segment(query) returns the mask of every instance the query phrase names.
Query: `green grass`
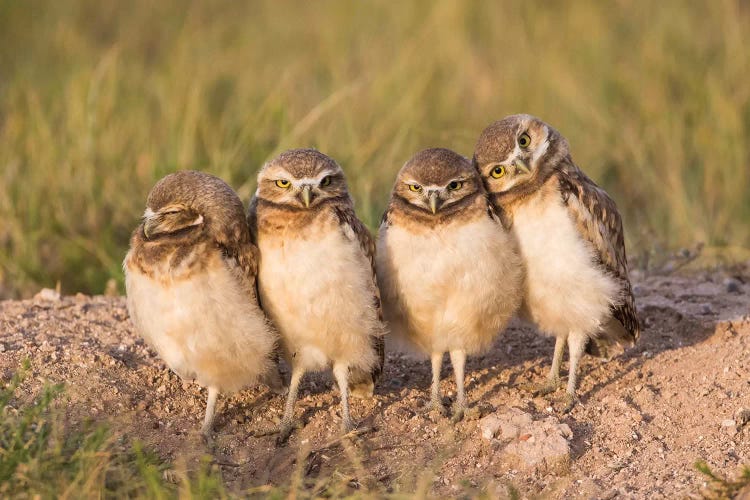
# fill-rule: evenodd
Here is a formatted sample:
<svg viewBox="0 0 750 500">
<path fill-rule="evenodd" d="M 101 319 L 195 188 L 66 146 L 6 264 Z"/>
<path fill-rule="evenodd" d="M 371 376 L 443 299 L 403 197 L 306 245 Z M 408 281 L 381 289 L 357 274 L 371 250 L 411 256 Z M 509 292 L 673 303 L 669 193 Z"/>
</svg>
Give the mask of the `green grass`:
<svg viewBox="0 0 750 500">
<path fill-rule="evenodd" d="M 707 488 L 701 494 L 704 499 L 709 500 L 720 500 L 736 498 L 742 490 L 743 496 L 750 492 L 750 466 L 744 465 L 738 477 L 731 479 L 717 475 L 706 462 L 701 460 L 695 463 L 695 468 L 706 477 L 709 483 Z"/>
<path fill-rule="evenodd" d="M 203 169 L 224 177 L 247 200 L 253 192 L 255 174 L 264 161 L 288 147 L 314 146 L 336 158 L 346 170 L 360 216 L 375 229 L 397 169 L 418 149 L 441 145 L 471 155 L 475 139 L 486 124 L 512 112 L 528 112 L 541 116 L 569 137 L 576 162 L 614 195 L 624 213 L 631 254 L 704 242 L 711 246 L 750 246 L 750 93 L 749 8 L 739 1 L 617 1 L 383 2 L 367 1 L 281 2 L 67 1 L 0 2 L 0 294 L 17 297 L 60 281 L 64 292 L 101 292 L 109 278 L 121 280 L 120 263 L 151 186 L 161 176 L 179 168 Z"/>
<path fill-rule="evenodd" d="M 66 406 L 65 391 L 62 385 L 44 385 L 36 395 L 27 380 L 32 371 L 26 360 L 9 381 L 0 381 L 0 498 L 147 498 L 156 500 L 181 499 L 252 498 L 372 498 L 415 499 L 428 498 L 438 465 L 422 470 L 412 478 L 406 473 L 388 489 L 365 468 L 361 452 L 345 440 L 332 440 L 330 446 L 313 451 L 303 446 L 298 450 L 296 464 L 290 476 L 279 485 L 263 484 L 235 491 L 226 484 L 219 467 L 209 454 L 191 461 L 189 468 L 185 456 L 178 456 L 174 464 L 161 460 L 155 450 L 147 449 L 139 442 L 109 428 L 105 422 L 73 423 L 67 420 L 63 410 Z M 306 474 L 307 465 L 314 455 L 340 447 L 345 457 L 340 467 L 320 474 Z M 492 499 L 497 496 L 466 484 L 456 494 L 468 497 Z"/>
<path fill-rule="evenodd" d="M 169 464 L 161 462 L 154 453 L 146 450 L 138 443 L 124 447 L 122 437 L 118 438 L 102 424 L 86 423 L 75 429 L 66 428 L 58 403 L 64 397 L 62 385 L 46 385 L 34 400 L 22 402 L 16 401 L 15 397 L 29 391 L 24 382 L 30 366 L 27 361 L 5 386 L 0 386 L 0 498 L 147 498 L 158 499 L 183 498 L 226 498 L 228 495 L 219 472 L 211 465 L 210 458 L 204 458 L 196 471 L 176 470 L 172 474 L 176 481 L 167 481 L 163 472 L 169 469 Z"/>
</svg>

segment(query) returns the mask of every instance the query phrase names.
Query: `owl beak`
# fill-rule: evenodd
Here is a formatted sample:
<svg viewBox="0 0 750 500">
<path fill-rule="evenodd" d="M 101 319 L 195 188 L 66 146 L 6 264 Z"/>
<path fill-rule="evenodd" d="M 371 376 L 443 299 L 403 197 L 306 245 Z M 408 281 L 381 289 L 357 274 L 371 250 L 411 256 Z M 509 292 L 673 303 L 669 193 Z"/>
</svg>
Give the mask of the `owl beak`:
<svg viewBox="0 0 750 500">
<path fill-rule="evenodd" d="M 523 160 L 519 158 L 518 158 L 514 160 L 514 166 L 516 167 L 517 171 L 519 171 L 525 174 L 529 174 L 530 173 L 530 169 L 529 168 Z"/>
<path fill-rule="evenodd" d="M 144 221 L 143 227 L 143 231 L 145 239 L 148 240 L 153 236 L 155 226 L 159 224 L 152 218 L 149 218 Z"/>
<path fill-rule="evenodd" d="M 312 195 L 311 191 L 312 187 L 309 185 L 303 185 L 302 188 L 301 194 L 301 198 L 306 208 L 309 208 L 312 197 Z"/>
<path fill-rule="evenodd" d="M 434 215 L 440 206 L 440 202 L 437 191 L 428 191 L 428 202 L 431 210 Z"/>
</svg>

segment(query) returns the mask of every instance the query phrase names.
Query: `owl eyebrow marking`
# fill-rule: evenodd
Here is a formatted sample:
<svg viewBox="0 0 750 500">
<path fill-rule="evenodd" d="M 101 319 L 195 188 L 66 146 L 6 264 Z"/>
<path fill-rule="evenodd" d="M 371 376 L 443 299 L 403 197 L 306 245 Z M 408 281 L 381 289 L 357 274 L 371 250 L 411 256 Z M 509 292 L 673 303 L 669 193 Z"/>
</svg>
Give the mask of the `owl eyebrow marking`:
<svg viewBox="0 0 750 500">
<path fill-rule="evenodd" d="M 549 133 L 544 141 L 536 148 L 534 150 L 532 156 L 532 166 L 538 162 L 541 157 L 545 155 L 549 147 L 550 143 L 549 138 Z"/>
</svg>

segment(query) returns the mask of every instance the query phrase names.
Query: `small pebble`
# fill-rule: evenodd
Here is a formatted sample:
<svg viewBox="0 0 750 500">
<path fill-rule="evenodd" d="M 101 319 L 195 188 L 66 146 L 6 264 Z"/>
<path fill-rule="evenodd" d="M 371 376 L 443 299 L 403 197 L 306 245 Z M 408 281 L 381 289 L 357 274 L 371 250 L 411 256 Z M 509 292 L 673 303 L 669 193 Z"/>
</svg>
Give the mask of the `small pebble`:
<svg viewBox="0 0 750 500">
<path fill-rule="evenodd" d="M 741 283 L 737 280 L 733 278 L 728 278 L 724 281 L 724 285 L 728 293 L 741 293 Z"/>
<path fill-rule="evenodd" d="M 735 415 L 735 419 L 738 421 L 740 426 L 744 425 L 750 421 L 750 409 L 743 408 L 743 409 L 738 410 Z"/>
<path fill-rule="evenodd" d="M 51 301 L 57 301 L 61 300 L 60 293 L 55 290 L 47 288 L 44 288 L 34 296 L 34 300 Z"/>
</svg>

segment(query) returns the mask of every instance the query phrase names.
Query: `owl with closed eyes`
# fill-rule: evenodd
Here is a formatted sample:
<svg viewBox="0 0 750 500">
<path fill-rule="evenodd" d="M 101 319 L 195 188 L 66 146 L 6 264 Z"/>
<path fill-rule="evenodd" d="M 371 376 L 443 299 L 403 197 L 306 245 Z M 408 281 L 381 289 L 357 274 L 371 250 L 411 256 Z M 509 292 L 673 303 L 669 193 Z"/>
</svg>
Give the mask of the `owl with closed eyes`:
<svg viewBox="0 0 750 500">
<path fill-rule="evenodd" d="M 201 431 L 208 438 L 212 432 L 217 399 L 220 391 L 233 392 L 263 380 L 278 392 L 283 389 L 275 365 L 277 334 L 258 304 L 256 285 L 258 266 L 258 249 L 252 244 L 241 201 L 231 187 L 215 176 L 195 171 L 182 171 L 168 175 L 156 184 L 149 195 L 142 222 L 132 234 L 130 249 L 123 263 L 129 313 L 137 330 L 173 371 L 208 388 L 206 410 Z"/>
<path fill-rule="evenodd" d="M 489 202 L 480 177 L 466 158 L 448 149 L 432 148 L 418 153 L 404 165 L 398 174 L 379 232 L 377 247 L 377 274 L 383 296 L 385 314 L 392 334 L 431 358 L 432 382 L 429 407 L 444 414 L 445 410 L 439 393 L 440 371 L 444 353 L 449 353 L 458 392 L 453 407 L 453 422 L 462 419 L 467 408 L 464 384 L 465 357 L 487 350 L 515 313 L 522 299 L 523 267 L 514 238 L 503 226 Z"/>
<path fill-rule="evenodd" d="M 526 283 L 522 313 L 543 331 L 556 337 L 553 360 L 547 381 L 540 391 L 546 393 L 556 390 L 560 382 L 559 373 L 566 344 L 569 352 L 569 368 L 566 411 L 575 404 L 578 365 L 588 341 L 595 340 L 631 345 L 639 338 L 640 330 L 628 270 L 622 221 L 614 200 L 573 163 L 567 140 L 556 130 L 539 119 L 529 115 L 512 115 L 490 125 L 481 134 L 476 144 L 473 163 L 483 180 L 495 207 L 502 211 L 519 243 L 526 270 Z"/>
<path fill-rule="evenodd" d="M 368 230 L 356 216 L 343 171 L 333 159 L 313 149 L 296 149 L 285 152 L 265 165 L 259 173 L 257 192 L 250 205 L 248 220 L 260 250 L 259 287 L 261 304 L 280 333 L 282 350 L 291 368 L 291 382 L 279 433 L 279 443 L 286 441 L 294 427 L 294 407 L 302 377 L 307 372 L 331 368 L 341 395 L 342 428 L 345 433 L 354 428 L 349 409 L 349 395 L 370 396 L 382 370 L 384 359 L 383 339 L 385 328 L 381 314 L 380 296 L 374 271 L 374 243 Z"/>
</svg>

